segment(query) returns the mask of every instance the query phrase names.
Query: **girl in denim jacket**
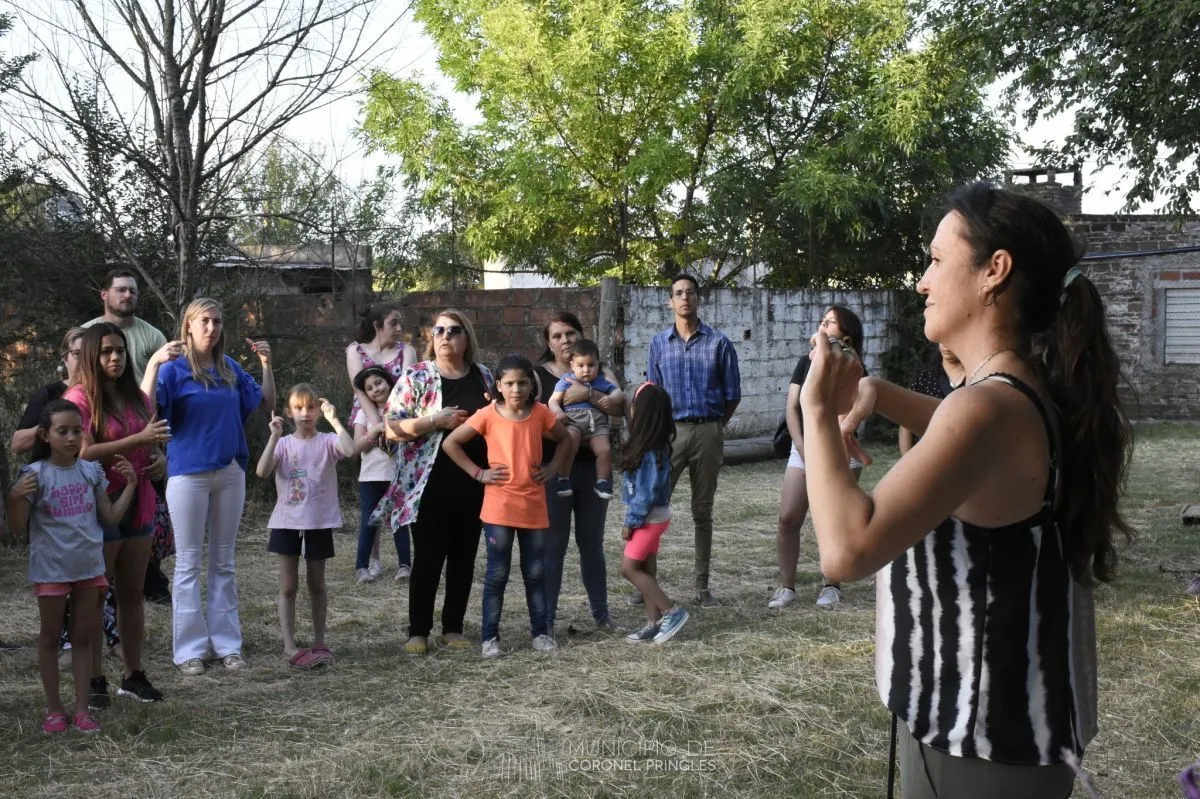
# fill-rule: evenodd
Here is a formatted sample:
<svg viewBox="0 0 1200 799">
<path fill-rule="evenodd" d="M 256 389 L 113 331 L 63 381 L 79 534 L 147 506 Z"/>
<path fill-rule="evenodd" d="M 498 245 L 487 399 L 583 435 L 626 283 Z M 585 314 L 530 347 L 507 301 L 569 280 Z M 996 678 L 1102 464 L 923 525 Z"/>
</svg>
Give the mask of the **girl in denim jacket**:
<svg viewBox="0 0 1200 799">
<path fill-rule="evenodd" d="M 670 454 L 675 432 L 670 396 L 654 383 L 645 383 L 636 391 L 632 405 L 629 438 L 616 464 L 624 474 L 623 495 L 627 508 L 622 531 L 626 545 L 622 562 L 622 573 L 642 594 L 648 621 L 644 627 L 627 637 L 633 643 L 650 642 L 661 644 L 671 639 L 688 619 L 687 611 L 667 597 L 656 580 L 656 554 L 670 520 L 671 469 Z"/>
</svg>

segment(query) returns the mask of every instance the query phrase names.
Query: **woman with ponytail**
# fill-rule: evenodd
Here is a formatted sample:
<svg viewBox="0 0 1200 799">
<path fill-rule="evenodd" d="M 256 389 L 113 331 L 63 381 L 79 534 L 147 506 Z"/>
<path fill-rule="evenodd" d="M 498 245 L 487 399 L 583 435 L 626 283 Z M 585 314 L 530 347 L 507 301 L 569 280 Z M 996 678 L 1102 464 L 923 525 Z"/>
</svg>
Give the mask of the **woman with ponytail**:
<svg viewBox="0 0 1200 799">
<path fill-rule="evenodd" d="M 1118 543 L 1133 536 L 1118 507 L 1131 455 L 1130 429 L 1118 397 L 1119 364 L 1105 327 L 1102 298 L 1077 266 L 1079 247 L 1053 211 L 1035 200 L 979 182 L 956 191 L 930 245 L 931 263 L 916 287 L 925 298 L 925 334 L 957 354 L 967 372 L 964 386 L 941 401 L 862 374 L 857 354 L 836 339 L 819 338 L 801 398 L 809 495 L 823 572 L 832 580 L 856 580 L 878 572 L 876 674 L 880 695 L 898 722 L 902 789 L 904 797 L 1010 797 L 1060 799 L 1072 793 L 1073 766 L 1096 731 L 1096 659 L 1092 586 L 1114 578 Z M 844 453 L 857 445 L 844 434 L 874 410 L 922 437 L 868 494 L 857 486 Z M 837 415 L 852 410 L 840 429 Z"/>
</svg>

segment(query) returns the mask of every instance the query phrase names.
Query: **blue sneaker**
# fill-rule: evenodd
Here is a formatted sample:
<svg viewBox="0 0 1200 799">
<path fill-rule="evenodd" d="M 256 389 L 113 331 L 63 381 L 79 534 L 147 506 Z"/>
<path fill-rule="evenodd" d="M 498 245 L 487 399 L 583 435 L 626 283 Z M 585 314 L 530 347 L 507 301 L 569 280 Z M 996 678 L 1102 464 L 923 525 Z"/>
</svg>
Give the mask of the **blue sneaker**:
<svg viewBox="0 0 1200 799">
<path fill-rule="evenodd" d="M 664 644 L 676 635 L 689 618 L 688 612 L 682 606 L 677 606 L 664 614 L 661 620 L 659 631 L 655 636 L 653 640 L 655 644 Z"/>
<path fill-rule="evenodd" d="M 647 643 L 654 640 L 660 629 L 659 625 L 652 623 L 647 623 L 644 627 L 627 635 L 626 639 L 632 643 Z"/>
<path fill-rule="evenodd" d="M 573 491 L 570 479 L 564 475 L 559 477 L 555 478 L 555 492 L 558 497 L 570 497 L 573 495 Z"/>
<path fill-rule="evenodd" d="M 597 480 L 594 486 L 594 491 L 598 497 L 604 500 L 611 500 L 613 496 L 612 489 L 612 484 L 610 480 Z"/>
</svg>

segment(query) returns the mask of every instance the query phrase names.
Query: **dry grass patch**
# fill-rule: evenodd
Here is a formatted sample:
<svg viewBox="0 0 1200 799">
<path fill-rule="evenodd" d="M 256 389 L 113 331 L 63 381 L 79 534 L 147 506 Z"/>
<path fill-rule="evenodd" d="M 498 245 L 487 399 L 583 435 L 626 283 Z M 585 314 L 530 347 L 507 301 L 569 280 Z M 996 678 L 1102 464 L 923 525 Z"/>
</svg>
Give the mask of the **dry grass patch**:
<svg viewBox="0 0 1200 799">
<path fill-rule="evenodd" d="M 161 707 L 113 703 L 100 736 L 47 739 L 39 731 L 42 698 L 32 646 L 37 611 L 24 580 L 24 556 L 10 549 L 0 571 L 0 637 L 28 647 L 0 657 L 0 743 L 10 796 L 280 797 L 416 796 L 881 796 L 886 768 L 887 718 L 873 687 L 873 585 L 849 585 L 843 607 L 828 613 L 811 605 L 821 583 L 807 527 L 796 604 L 779 613 L 765 608 L 775 584 L 774 535 L 782 461 L 726 468 L 718 496 L 712 584 L 722 606 L 697 608 L 681 636 L 666 647 L 636 646 L 592 630 L 575 554 L 569 554 L 558 628 L 561 653 L 547 658 L 531 651 L 519 571 L 513 570 L 502 627 L 504 657 L 493 662 L 436 647 L 428 658 L 410 658 L 402 653 L 407 609 L 406 587 L 385 578 L 370 586 L 354 584 L 351 530 L 337 538 L 338 557 L 329 565 L 331 642 L 339 663 L 311 674 L 291 671 L 280 656 L 275 617 L 276 568 L 265 548 L 266 504 L 249 506 L 238 551 L 242 617 L 251 669 L 234 675 L 216 669 L 186 681 L 169 666 L 169 609 L 149 607 L 148 672 L 169 698 Z M 1200 565 L 1195 533 L 1178 525 L 1179 505 L 1200 498 L 1192 465 L 1200 461 L 1200 429 L 1186 424 L 1143 429 L 1126 508 L 1142 532 L 1118 585 L 1099 593 L 1103 730 L 1084 760 L 1106 797 L 1175 796 L 1174 774 L 1196 756 L 1200 736 L 1200 603 L 1181 594 L 1186 570 Z M 686 601 L 693 577 L 686 480 L 675 498 L 676 521 L 665 540 L 660 574 L 666 591 Z M 641 610 L 624 603 L 629 587 L 618 575 L 620 504 L 613 504 L 607 540 L 610 601 L 615 620 L 627 630 L 641 625 Z M 863 475 L 869 486 L 896 457 L 894 449 L 876 448 L 881 461 Z M 478 637 L 480 586 L 477 581 L 468 616 L 468 634 Z M 302 591 L 299 628 L 304 641 L 308 617 Z"/>
</svg>

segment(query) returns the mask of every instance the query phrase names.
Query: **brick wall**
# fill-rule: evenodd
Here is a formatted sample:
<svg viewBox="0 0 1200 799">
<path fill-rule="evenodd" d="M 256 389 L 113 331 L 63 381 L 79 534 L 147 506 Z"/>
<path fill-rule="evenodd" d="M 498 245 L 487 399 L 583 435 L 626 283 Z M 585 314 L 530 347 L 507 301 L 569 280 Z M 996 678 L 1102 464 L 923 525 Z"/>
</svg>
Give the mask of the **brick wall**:
<svg viewBox="0 0 1200 799">
<path fill-rule="evenodd" d="M 783 411 L 789 381 L 798 358 L 808 353 L 810 336 L 816 331 L 824 309 L 831 304 L 843 304 L 856 311 L 864 323 L 866 368 L 876 374 L 880 368 L 880 356 L 889 346 L 888 322 L 892 311 L 892 291 L 782 291 L 748 288 L 702 291 L 701 319 L 726 335 L 737 350 L 742 378 L 742 400 L 729 426 L 733 437 L 759 435 L 774 430 Z M 629 383 L 644 380 L 649 344 L 654 335 L 670 326 L 673 320 L 665 287 L 623 286 L 624 322 L 617 339 L 622 342 L 624 379 Z"/>
<path fill-rule="evenodd" d="M 504 354 L 516 352 L 536 360 L 543 350 L 543 329 L 550 316 L 560 310 L 569 310 L 579 317 L 587 337 L 595 339 L 601 335 L 598 328 L 600 288 L 555 288 L 419 292 L 407 294 L 400 302 L 406 308 L 405 325 L 426 327 L 432 324 L 432 315 L 443 308 L 457 308 L 470 317 L 482 353 L 479 359 L 494 366 Z"/>
<path fill-rule="evenodd" d="M 1165 330 L 1163 316 L 1163 295 L 1168 288 L 1200 288 L 1200 253 L 1165 253 L 1149 256 L 1087 261 L 1082 267 L 1104 298 L 1108 328 L 1127 380 L 1122 392 L 1129 414 L 1136 418 L 1195 419 L 1200 411 L 1200 365 L 1164 363 Z M 1074 230 L 1086 240 L 1089 254 L 1136 252 L 1200 245 L 1200 220 L 1177 221 L 1155 216 L 1075 215 L 1069 220 Z"/>
</svg>

